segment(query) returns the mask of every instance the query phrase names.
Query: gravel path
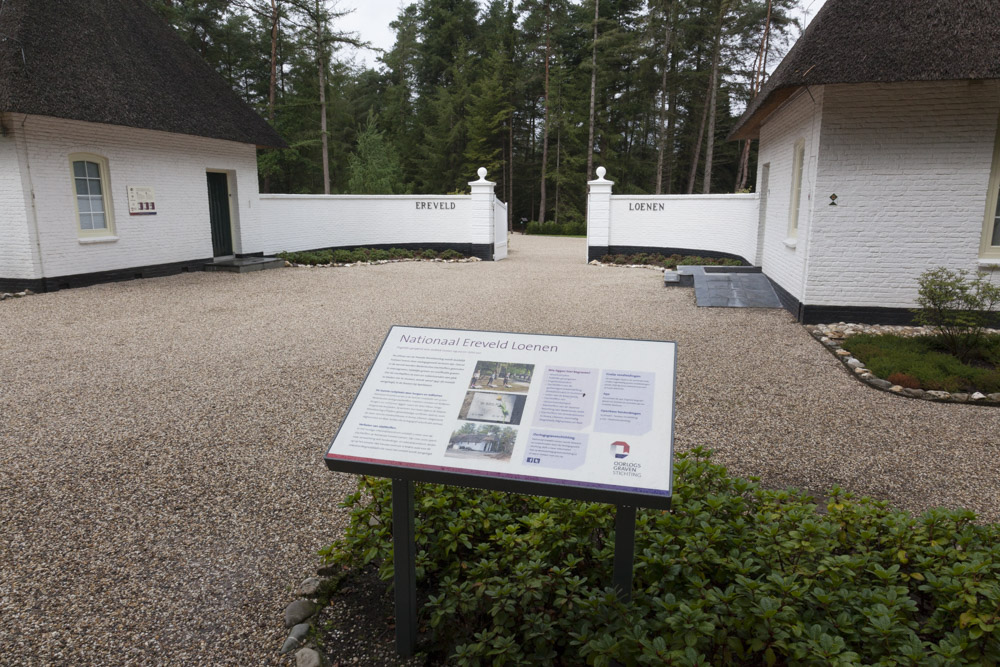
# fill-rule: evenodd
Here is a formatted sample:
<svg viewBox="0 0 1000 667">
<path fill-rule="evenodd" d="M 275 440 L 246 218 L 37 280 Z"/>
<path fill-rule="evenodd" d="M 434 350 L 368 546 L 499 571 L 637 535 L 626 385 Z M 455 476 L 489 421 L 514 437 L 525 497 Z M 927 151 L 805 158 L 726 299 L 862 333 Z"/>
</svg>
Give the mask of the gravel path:
<svg viewBox="0 0 1000 667">
<path fill-rule="evenodd" d="M 658 272 L 587 266 L 582 239 L 517 237 L 506 262 L 469 264 L 411 263 L 336 269 L 286 269 L 241 275 L 201 273 L 70 290 L 0 303 L 0 664 L 289 664 L 275 653 L 285 635 L 280 616 L 296 585 L 319 565 L 315 551 L 337 535 L 346 517 L 336 505 L 353 485 L 349 478 L 326 471 L 320 459 L 390 324 L 398 324 L 671 340 L 679 342 L 676 442 L 681 449 L 705 444 L 736 474 L 760 476 L 768 486 L 796 485 L 821 492 L 835 484 L 916 510 L 935 505 L 970 507 L 992 521 L 1000 519 L 1000 410 L 903 399 L 864 387 L 784 311 L 695 308 L 693 290 L 664 289 Z"/>
</svg>

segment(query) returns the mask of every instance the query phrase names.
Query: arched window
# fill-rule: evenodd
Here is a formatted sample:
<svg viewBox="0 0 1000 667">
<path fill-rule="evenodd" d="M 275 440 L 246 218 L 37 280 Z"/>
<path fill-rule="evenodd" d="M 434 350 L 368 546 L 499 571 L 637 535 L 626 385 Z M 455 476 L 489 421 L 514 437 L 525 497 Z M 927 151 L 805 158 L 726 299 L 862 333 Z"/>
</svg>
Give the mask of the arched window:
<svg viewBox="0 0 1000 667">
<path fill-rule="evenodd" d="M 113 207 L 111 202 L 109 172 L 107 159 L 97 155 L 82 153 L 69 155 L 79 236 L 83 238 L 92 237 L 108 237 L 114 235 Z"/>
<path fill-rule="evenodd" d="M 991 175 L 987 197 L 987 201 L 980 252 L 980 259 L 1000 261 L 1000 123 L 998 123 L 998 130 L 995 142 Z"/>
<path fill-rule="evenodd" d="M 787 234 L 788 238 L 793 240 L 797 238 L 798 234 L 801 192 L 805 153 L 805 138 L 799 138 L 795 143 L 793 152 L 791 192 Z"/>
</svg>

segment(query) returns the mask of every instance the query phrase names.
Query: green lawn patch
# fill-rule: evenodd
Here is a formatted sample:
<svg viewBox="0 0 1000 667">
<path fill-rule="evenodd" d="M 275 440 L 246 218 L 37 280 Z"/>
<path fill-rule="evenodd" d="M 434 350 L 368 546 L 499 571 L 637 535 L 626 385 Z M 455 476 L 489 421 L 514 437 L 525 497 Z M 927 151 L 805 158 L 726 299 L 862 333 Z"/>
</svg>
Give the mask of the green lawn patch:
<svg viewBox="0 0 1000 667">
<path fill-rule="evenodd" d="M 834 488 L 821 514 L 813 498 L 801 492 L 763 490 L 755 481 L 731 477 L 701 449 L 676 455 L 674 509 L 638 511 L 633 602 L 622 604 L 611 587 L 614 540 L 614 508 L 609 505 L 419 484 L 415 495 L 420 645 L 433 664 L 644 665 L 851 665 L 861 663 L 892 665 L 996 664 L 1000 659 L 1000 526 L 978 524 L 972 511 L 937 509 L 915 516 Z M 349 589 L 360 574 L 375 566 L 386 583 L 392 578 L 390 481 L 362 478 L 359 491 L 345 501 L 352 514 L 345 536 L 322 553 L 341 569 L 331 594 L 341 585 Z"/>
<path fill-rule="evenodd" d="M 953 392 L 972 392 L 993 393 L 1000 392 L 1000 335 L 985 335 L 968 362 L 964 363 L 948 351 L 947 347 L 939 336 L 926 336 L 908 337 L 891 334 L 862 334 L 849 337 L 841 345 L 877 376 L 907 388 Z"/>
</svg>

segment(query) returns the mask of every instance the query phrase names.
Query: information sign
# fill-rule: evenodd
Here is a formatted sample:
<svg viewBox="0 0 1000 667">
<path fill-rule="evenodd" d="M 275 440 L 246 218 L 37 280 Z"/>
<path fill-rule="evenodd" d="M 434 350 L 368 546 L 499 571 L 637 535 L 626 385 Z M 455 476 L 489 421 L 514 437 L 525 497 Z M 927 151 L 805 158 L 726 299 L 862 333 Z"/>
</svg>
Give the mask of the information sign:
<svg viewBox="0 0 1000 667">
<path fill-rule="evenodd" d="M 329 468 L 349 472 L 621 504 L 669 508 L 672 489 L 672 460 L 676 343 L 667 342 L 404 327 L 395 325 L 389 332 L 349 412 L 324 457 Z"/>
<path fill-rule="evenodd" d="M 127 186 L 127 198 L 130 215 L 156 215 L 155 193 L 153 187 Z"/>
</svg>

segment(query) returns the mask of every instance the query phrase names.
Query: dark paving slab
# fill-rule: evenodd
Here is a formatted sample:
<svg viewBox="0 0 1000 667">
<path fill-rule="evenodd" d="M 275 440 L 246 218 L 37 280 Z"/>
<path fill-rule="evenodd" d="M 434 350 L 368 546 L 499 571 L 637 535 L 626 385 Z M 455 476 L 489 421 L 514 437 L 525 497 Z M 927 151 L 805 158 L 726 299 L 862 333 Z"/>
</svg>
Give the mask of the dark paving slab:
<svg viewBox="0 0 1000 667">
<path fill-rule="evenodd" d="M 692 271 L 697 305 L 703 307 L 782 308 L 781 304 L 767 278 L 760 272 L 708 273 L 704 271 Z"/>
</svg>

